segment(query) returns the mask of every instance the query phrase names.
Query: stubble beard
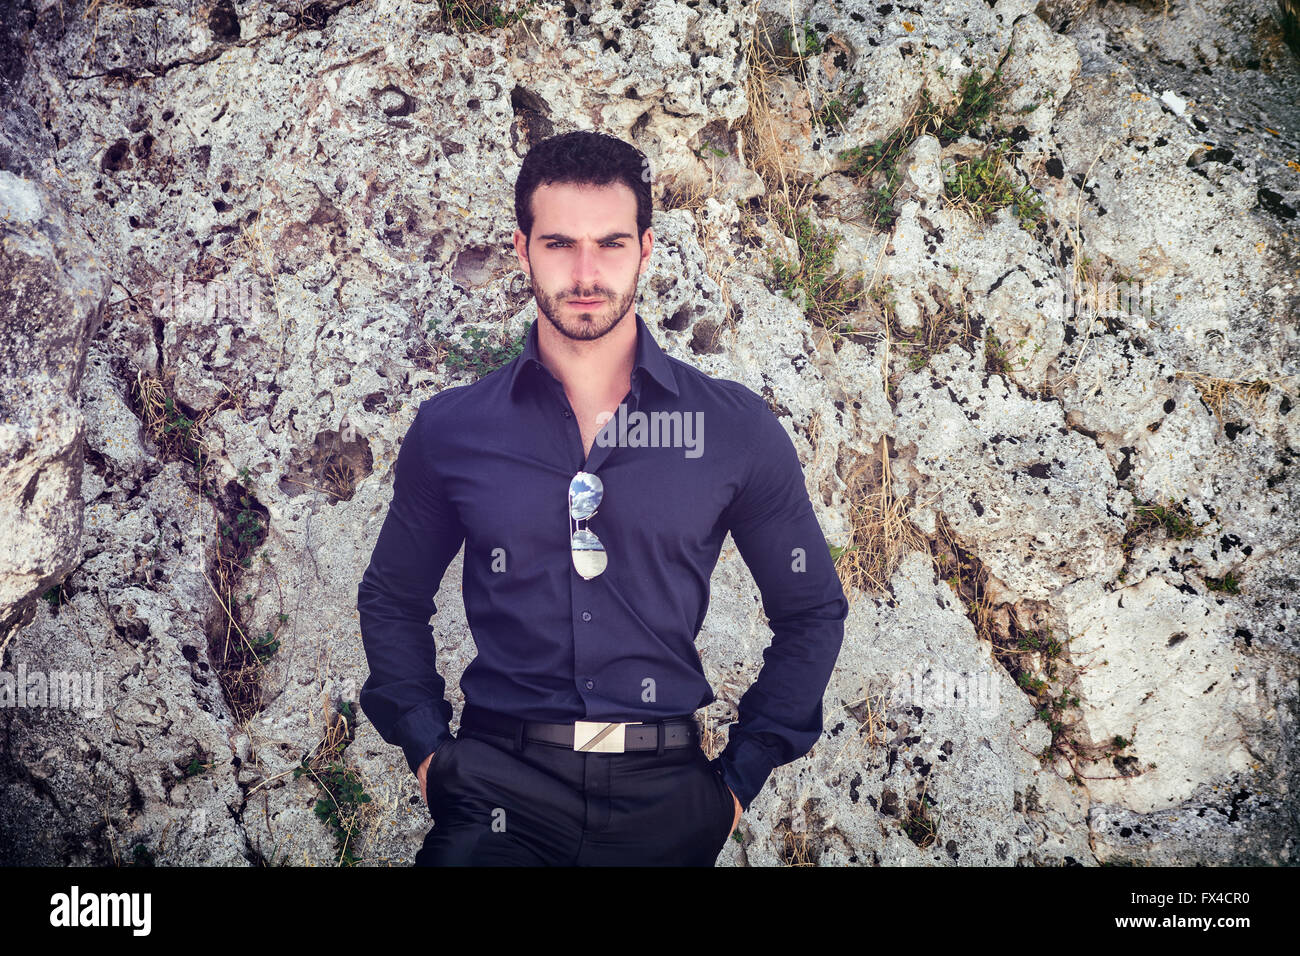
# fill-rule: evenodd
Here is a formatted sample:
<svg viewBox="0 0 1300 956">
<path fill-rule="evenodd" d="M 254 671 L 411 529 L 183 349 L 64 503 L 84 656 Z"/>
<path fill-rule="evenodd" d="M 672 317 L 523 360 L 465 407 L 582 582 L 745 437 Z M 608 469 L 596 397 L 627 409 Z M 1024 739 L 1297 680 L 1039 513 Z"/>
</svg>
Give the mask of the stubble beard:
<svg viewBox="0 0 1300 956">
<path fill-rule="evenodd" d="M 635 301 L 639 276 L 634 277 L 632 286 L 627 292 L 620 296 L 598 287 L 592 290 L 566 291 L 558 296 L 551 296 L 537 286 L 535 281 L 530 279 L 532 291 L 540 311 L 557 331 L 569 339 L 585 341 L 598 339 L 614 329 Z M 567 301 L 573 298 L 599 298 L 612 304 L 594 306 L 572 313 L 573 319 L 566 318 L 571 311 Z"/>
</svg>

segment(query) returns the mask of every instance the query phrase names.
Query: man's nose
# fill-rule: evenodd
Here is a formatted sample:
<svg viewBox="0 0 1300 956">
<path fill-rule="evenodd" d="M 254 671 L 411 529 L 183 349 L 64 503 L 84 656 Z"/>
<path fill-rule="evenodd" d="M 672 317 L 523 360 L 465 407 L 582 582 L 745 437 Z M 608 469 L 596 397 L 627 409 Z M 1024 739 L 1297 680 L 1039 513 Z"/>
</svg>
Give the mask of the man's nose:
<svg viewBox="0 0 1300 956">
<path fill-rule="evenodd" d="M 596 251 L 593 247 L 586 245 L 579 245 L 574 263 L 574 280 L 581 293 L 584 294 L 593 288 L 598 278 Z"/>
</svg>

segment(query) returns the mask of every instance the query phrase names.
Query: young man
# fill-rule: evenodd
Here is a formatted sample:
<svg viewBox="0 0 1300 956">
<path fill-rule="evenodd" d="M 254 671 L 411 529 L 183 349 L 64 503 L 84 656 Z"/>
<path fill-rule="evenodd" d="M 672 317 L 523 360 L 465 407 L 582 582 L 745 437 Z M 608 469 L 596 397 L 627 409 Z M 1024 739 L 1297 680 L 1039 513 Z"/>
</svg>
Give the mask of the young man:
<svg viewBox="0 0 1300 956">
<path fill-rule="evenodd" d="M 539 142 L 527 155 L 517 179 L 515 248 L 539 307 L 521 356 L 471 385 L 449 388 L 423 402 L 398 452 L 393 499 L 357 596 L 370 673 L 359 703 L 384 739 L 402 748 L 435 820 L 416 864 L 628 865 L 710 865 L 773 769 L 806 754 L 822 733 L 821 700 L 841 644 L 848 605 L 808 497 L 794 445 L 763 399 L 739 383 L 713 378 L 662 352 L 634 307 L 638 279 L 648 266 L 653 243 L 648 162 L 637 149 L 613 137 L 578 131 Z M 707 611 L 710 577 L 728 530 L 757 582 L 773 632 L 762 670 L 741 699 L 726 749 L 711 762 L 704 757 L 693 713 L 714 699 L 693 643 Z M 463 598 L 478 653 L 460 680 L 466 702 L 456 737 L 429 627 L 442 574 L 464 542 Z"/>
</svg>

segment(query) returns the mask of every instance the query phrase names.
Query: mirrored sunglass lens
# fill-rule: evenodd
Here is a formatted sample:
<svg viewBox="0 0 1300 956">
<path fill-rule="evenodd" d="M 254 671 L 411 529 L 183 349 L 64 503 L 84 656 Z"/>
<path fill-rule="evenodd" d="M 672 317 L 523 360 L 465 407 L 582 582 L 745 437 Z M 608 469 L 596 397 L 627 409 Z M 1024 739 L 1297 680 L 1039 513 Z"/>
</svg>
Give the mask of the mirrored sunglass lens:
<svg viewBox="0 0 1300 956">
<path fill-rule="evenodd" d="M 607 556 L 603 546 L 595 534 L 586 530 L 579 530 L 572 535 L 571 544 L 572 557 L 575 568 L 584 579 L 589 579 L 603 572 L 607 565 Z"/>
<path fill-rule="evenodd" d="M 569 508 L 571 517 L 576 520 L 581 520 L 589 517 L 595 513 L 603 497 L 603 483 L 596 475 L 580 471 L 571 481 L 569 492 Z"/>
</svg>

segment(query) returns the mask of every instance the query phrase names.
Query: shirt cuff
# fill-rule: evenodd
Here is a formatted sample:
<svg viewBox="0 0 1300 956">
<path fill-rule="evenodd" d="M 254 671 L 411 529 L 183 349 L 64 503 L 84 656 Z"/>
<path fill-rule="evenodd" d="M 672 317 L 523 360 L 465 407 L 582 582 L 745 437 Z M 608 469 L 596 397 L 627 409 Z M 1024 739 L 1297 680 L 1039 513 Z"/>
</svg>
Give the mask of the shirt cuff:
<svg viewBox="0 0 1300 956">
<path fill-rule="evenodd" d="M 398 723 L 396 730 L 396 735 L 412 773 L 418 775 L 419 765 L 451 737 L 450 728 L 437 712 L 435 707 L 417 709 Z"/>
<path fill-rule="evenodd" d="M 777 765 L 758 743 L 750 741 L 741 741 L 728 745 L 719 756 L 710 761 L 711 765 L 720 770 L 724 781 L 739 801 L 743 811 L 747 811 L 753 800 L 758 794 Z"/>
</svg>

